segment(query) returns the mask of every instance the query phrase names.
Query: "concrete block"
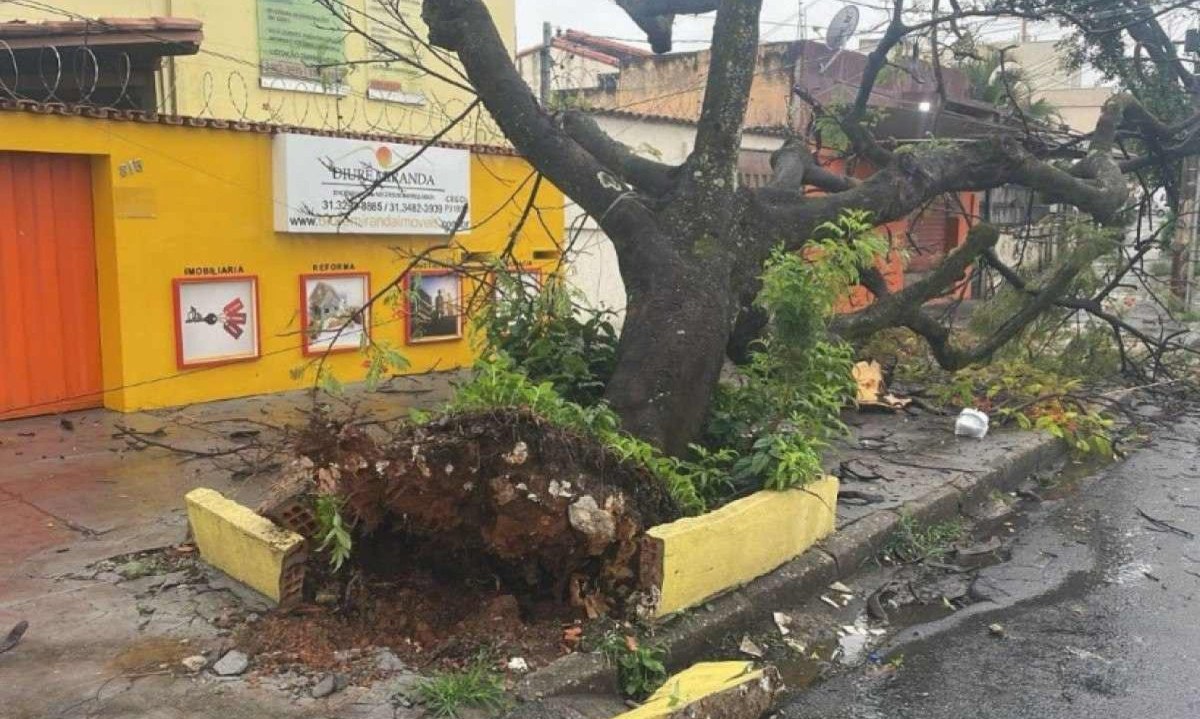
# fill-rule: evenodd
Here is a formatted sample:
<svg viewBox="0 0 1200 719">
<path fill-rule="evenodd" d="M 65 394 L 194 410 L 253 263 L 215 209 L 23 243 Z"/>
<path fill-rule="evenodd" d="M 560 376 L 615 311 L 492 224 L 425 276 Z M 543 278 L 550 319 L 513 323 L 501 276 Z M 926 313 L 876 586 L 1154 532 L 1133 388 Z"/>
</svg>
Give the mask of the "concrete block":
<svg viewBox="0 0 1200 719">
<path fill-rule="evenodd" d="M 774 668 L 756 669 L 750 661 L 700 663 L 672 677 L 640 707 L 619 715 L 614 719 L 682 719 L 686 717 L 705 717 L 713 719 L 756 719 L 770 710 L 782 685 Z"/>
<path fill-rule="evenodd" d="M 656 617 L 662 617 L 696 605 L 707 599 L 769 573 L 800 554 L 834 531 L 838 479 L 827 477 L 805 487 L 782 492 L 762 491 L 706 514 L 651 528 L 643 545 L 642 585 L 659 589 Z"/>
<path fill-rule="evenodd" d="M 284 529 L 246 507 L 211 489 L 200 488 L 191 491 L 185 497 L 192 535 L 201 557 L 207 562 L 233 578 L 249 586 L 276 602 L 285 605 L 293 603 L 299 599 L 303 581 L 304 563 L 307 556 L 305 540 L 301 535 Z"/>
</svg>

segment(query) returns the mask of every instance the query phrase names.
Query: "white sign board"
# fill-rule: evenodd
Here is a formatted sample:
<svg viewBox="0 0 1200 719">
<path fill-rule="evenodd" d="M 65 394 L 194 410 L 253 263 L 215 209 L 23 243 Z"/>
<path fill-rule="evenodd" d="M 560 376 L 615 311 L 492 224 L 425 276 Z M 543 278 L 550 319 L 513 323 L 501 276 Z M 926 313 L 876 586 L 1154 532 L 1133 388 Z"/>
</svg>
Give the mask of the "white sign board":
<svg viewBox="0 0 1200 719">
<path fill-rule="evenodd" d="M 274 138 L 274 182 L 275 228 L 278 232 L 408 235 L 450 235 L 464 205 L 470 201 L 470 152 L 465 150 L 296 134 L 280 134 Z M 469 217 L 465 219 L 459 232 L 469 230 Z"/>
</svg>

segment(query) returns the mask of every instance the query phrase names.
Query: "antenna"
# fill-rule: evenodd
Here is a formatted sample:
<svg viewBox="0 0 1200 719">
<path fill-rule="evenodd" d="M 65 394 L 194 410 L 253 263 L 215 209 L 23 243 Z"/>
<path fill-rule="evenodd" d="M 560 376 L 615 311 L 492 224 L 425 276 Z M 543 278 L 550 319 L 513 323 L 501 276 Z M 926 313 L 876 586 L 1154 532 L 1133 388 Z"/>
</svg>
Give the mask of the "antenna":
<svg viewBox="0 0 1200 719">
<path fill-rule="evenodd" d="M 860 14 L 858 7 L 853 5 L 847 5 L 838 11 L 830 23 L 826 36 L 826 45 L 836 52 L 840 52 L 845 46 L 857 28 L 859 22 Z"/>
<path fill-rule="evenodd" d="M 858 27 L 860 13 L 858 7 L 853 5 L 846 5 L 834 15 L 827 30 L 825 42 L 828 47 L 834 51 L 829 60 L 820 67 L 820 72 L 824 73 L 840 54 Z"/>
</svg>

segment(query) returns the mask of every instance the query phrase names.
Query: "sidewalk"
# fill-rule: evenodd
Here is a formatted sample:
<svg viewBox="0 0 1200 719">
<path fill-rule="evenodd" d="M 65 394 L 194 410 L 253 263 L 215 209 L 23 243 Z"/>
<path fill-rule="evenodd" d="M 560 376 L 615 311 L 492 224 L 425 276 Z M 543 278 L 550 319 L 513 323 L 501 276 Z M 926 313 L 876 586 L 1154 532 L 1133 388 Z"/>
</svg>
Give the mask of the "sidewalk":
<svg viewBox="0 0 1200 719">
<path fill-rule="evenodd" d="M 258 429 L 254 422 L 281 424 L 299 421 L 311 398 L 306 392 L 215 402 L 182 409 L 126 414 L 97 410 L 0 422 L 0 636 L 22 618 L 30 625 L 19 647 L 0 655 L 0 715 L 9 718 L 132 716 L 192 717 L 222 715 L 228 717 L 302 716 L 292 704 L 280 703 L 274 715 L 270 695 L 262 703 L 220 699 L 222 687 L 203 692 L 204 702 L 196 702 L 197 687 L 161 673 L 129 681 L 121 676 L 158 671 L 158 665 L 191 654 L 186 644 L 171 646 L 162 637 L 193 640 L 209 638 L 215 631 L 208 621 L 237 599 L 230 588 L 182 600 L 173 616 L 142 615 L 136 598 L 139 592 L 163 590 L 153 576 L 124 581 L 87 568 L 102 559 L 183 542 L 187 531 L 182 496 L 193 487 L 208 486 L 251 506 L 259 501 L 268 487 L 264 479 L 236 480 L 213 459 L 189 459 L 159 448 L 133 449 L 119 433 L 122 427 L 155 434 L 154 441 L 201 451 L 230 444 L 229 431 Z M 448 399 L 450 374 L 395 379 L 384 393 L 349 392 L 347 399 L 399 415 L 412 406 L 435 406 Z M 123 698 L 135 681 L 144 700 L 127 706 Z M 177 696 L 194 700 L 179 702 L 168 697 Z"/>
<path fill-rule="evenodd" d="M 106 558 L 180 543 L 187 532 L 182 497 L 191 488 L 208 485 L 251 506 L 261 498 L 268 484 L 263 479 L 235 480 L 210 459 L 187 461 L 160 448 L 133 450 L 116 434 L 122 424 L 144 432 L 164 431 L 154 441 L 200 450 L 229 444 L 228 432 L 256 426 L 247 421 L 295 422 L 308 397 L 298 394 L 229 401 L 178 411 L 124 415 L 95 411 L 71 414 L 69 429 L 57 416 L 0 423 L 0 635 L 22 618 L 31 624 L 21 645 L 0 657 L 0 706 L 5 717 L 306 717 L 418 717 L 419 710 L 391 704 L 395 685 L 351 686 L 326 699 L 312 699 L 308 685 L 279 677 L 187 675 L 179 670 L 180 660 L 203 646 L 232 648 L 227 619 L 256 611 L 252 598 L 220 577 L 158 571 L 141 576 L 137 568 L 93 564 Z M 863 507 L 841 503 L 837 538 L 852 535 L 891 509 L 1029 456 L 1047 443 L 1038 435 L 998 432 L 982 442 L 954 438 L 950 416 L 897 414 L 851 414 L 853 432 L 829 467 L 843 478 L 843 492 L 859 492 L 875 500 Z M 681 638 L 671 663 L 686 662 L 691 646 L 703 644 L 707 622 L 714 633 L 727 629 L 725 605 L 752 606 L 757 592 L 787 590 L 787 565 L 774 574 L 712 603 L 712 610 L 666 626 L 665 631 Z M 408 380 L 393 393 L 358 398 L 398 415 L 407 406 L 438 404 L 447 397 L 448 383 L 443 376 L 432 382 Z M 554 687 L 547 695 L 563 691 L 562 676 L 583 665 L 595 670 L 596 656 L 572 655 L 529 677 Z M 816 556 L 831 567 L 830 553 L 810 552 L 802 560 Z"/>
</svg>

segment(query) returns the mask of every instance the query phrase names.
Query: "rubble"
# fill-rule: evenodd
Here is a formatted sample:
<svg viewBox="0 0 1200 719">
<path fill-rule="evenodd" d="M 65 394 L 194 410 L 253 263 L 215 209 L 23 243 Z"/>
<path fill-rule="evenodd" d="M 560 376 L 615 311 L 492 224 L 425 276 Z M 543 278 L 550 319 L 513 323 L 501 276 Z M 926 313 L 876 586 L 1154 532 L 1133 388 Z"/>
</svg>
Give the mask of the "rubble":
<svg viewBox="0 0 1200 719">
<path fill-rule="evenodd" d="M 240 675 L 246 671 L 249 666 L 249 657 L 243 652 L 236 650 L 231 650 L 222 656 L 212 667 L 213 672 L 221 676 L 235 676 Z"/>
</svg>

